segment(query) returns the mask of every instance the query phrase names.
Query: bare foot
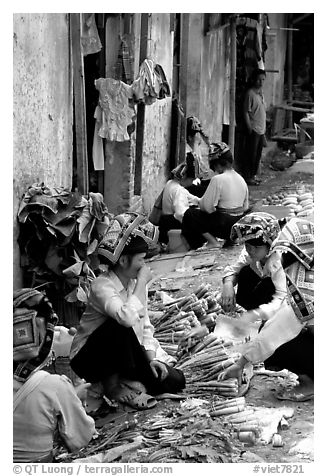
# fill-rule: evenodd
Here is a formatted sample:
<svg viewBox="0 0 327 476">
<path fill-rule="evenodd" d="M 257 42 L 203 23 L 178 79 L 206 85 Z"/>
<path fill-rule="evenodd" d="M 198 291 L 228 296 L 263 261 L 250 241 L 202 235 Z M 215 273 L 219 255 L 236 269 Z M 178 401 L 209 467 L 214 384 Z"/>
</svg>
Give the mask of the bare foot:
<svg viewBox="0 0 327 476">
<path fill-rule="evenodd" d="M 121 380 L 120 380 L 123 385 L 138 393 L 146 393 L 147 391 L 146 387 L 140 382 L 139 381 L 135 381 L 122 378 Z"/>
<path fill-rule="evenodd" d="M 127 403 L 132 400 L 137 396 L 137 393 L 130 388 L 126 386 L 120 383 L 110 389 L 107 390 L 106 395 L 109 398 L 117 401 L 123 403 Z"/>
</svg>

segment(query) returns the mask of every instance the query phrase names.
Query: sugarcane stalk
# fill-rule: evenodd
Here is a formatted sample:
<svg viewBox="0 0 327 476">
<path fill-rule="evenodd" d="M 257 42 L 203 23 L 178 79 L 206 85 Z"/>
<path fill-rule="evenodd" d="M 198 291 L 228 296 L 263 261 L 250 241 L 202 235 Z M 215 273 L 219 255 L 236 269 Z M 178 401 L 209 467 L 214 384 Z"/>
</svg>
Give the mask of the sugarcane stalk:
<svg viewBox="0 0 327 476">
<path fill-rule="evenodd" d="M 229 407 L 224 408 L 210 412 L 210 416 L 212 417 L 221 416 L 226 416 L 239 413 L 244 411 L 245 405 L 243 404 L 239 405 L 237 405 Z"/>
</svg>

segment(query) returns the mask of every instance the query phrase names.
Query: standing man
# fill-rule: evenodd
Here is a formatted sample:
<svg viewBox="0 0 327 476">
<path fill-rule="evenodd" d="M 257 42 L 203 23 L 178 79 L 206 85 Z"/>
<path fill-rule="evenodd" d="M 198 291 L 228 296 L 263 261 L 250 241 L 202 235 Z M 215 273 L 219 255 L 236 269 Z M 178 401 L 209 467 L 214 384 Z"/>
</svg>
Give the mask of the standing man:
<svg viewBox="0 0 327 476">
<path fill-rule="evenodd" d="M 261 158 L 262 150 L 265 141 L 266 119 L 266 107 L 262 89 L 266 74 L 264 70 L 260 69 L 255 69 L 251 78 L 251 85 L 245 95 L 243 111 L 247 134 L 245 144 L 245 149 L 246 161 L 243 167 L 243 175 L 248 185 L 258 185 L 260 181 L 256 176 Z"/>
</svg>

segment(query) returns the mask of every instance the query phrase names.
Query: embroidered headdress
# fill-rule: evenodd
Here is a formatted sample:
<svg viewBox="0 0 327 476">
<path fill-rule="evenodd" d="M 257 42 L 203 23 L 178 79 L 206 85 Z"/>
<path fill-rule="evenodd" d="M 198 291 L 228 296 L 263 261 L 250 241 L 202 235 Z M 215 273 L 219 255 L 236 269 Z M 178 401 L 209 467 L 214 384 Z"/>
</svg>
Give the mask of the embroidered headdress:
<svg viewBox="0 0 327 476">
<path fill-rule="evenodd" d="M 261 237 L 268 245 L 272 245 L 273 242 L 277 237 L 280 232 L 279 224 L 277 218 L 270 214 L 263 212 L 252 212 L 254 213 L 247 214 L 234 224 L 231 231 L 231 239 L 234 241 L 243 242 Z"/>
<path fill-rule="evenodd" d="M 116 264 L 121 255 L 127 251 L 130 254 L 141 252 L 147 250 L 147 244 L 156 244 L 158 237 L 158 228 L 151 223 L 145 216 L 134 212 L 125 212 L 114 217 L 110 223 L 104 236 L 98 247 L 98 254 L 105 257 L 111 264 Z"/>
<path fill-rule="evenodd" d="M 24 382 L 30 375 L 34 371 L 42 367 L 46 364 L 51 351 L 54 333 L 54 328 L 58 320 L 57 316 L 53 310 L 52 305 L 44 294 L 34 289 L 28 288 L 25 288 L 14 291 L 13 297 L 13 347 L 14 377 L 19 381 Z M 43 318 L 45 322 L 42 321 L 38 318 Z"/>
</svg>

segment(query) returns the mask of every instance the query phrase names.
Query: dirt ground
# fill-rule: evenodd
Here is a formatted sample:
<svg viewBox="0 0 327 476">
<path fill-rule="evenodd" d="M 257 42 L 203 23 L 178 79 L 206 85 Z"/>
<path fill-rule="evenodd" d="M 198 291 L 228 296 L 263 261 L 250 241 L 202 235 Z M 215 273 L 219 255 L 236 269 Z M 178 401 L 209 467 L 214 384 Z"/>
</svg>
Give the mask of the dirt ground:
<svg viewBox="0 0 327 476">
<path fill-rule="evenodd" d="M 271 443 L 264 446 L 256 445 L 246 449 L 268 463 L 293 462 L 313 462 L 313 449 L 312 444 L 314 416 L 314 406 L 313 401 L 298 403 L 277 400 L 274 396 L 274 390 L 278 384 L 279 377 L 274 377 L 263 375 L 254 375 L 246 399 L 247 404 L 271 407 L 287 406 L 294 408 L 294 416 L 289 420 L 290 426 L 282 432 L 284 447 L 273 447 Z M 304 184 L 308 189 L 313 190 L 313 166 L 298 162 L 288 169 L 281 171 L 272 170 L 269 165 L 272 152 L 276 146 L 271 142 L 266 150 L 262 161 L 261 172 L 262 181 L 260 185 L 249 187 L 251 205 L 258 205 L 262 199 L 279 191 L 284 188 L 295 187 L 299 184 Z M 219 289 L 221 280 L 221 273 L 227 264 L 234 261 L 240 253 L 241 247 L 237 246 L 226 250 L 222 249 L 215 250 L 216 256 L 214 266 L 201 269 L 198 276 L 187 276 L 177 279 L 172 278 L 153 283 L 153 289 L 163 290 L 173 297 L 188 294 L 202 283 L 210 283 L 213 288 Z M 288 453 L 295 444 L 300 444 L 298 451 L 294 450 L 294 454 Z"/>
<path fill-rule="evenodd" d="M 289 427 L 280 431 L 284 443 L 283 447 L 273 447 L 271 443 L 265 445 L 257 444 L 250 446 L 238 440 L 236 433 L 229 433 L 227 437 L 228 443 L 233 446 L 233 457 L 221 457 L 220 462 L 251 463 L 257 462 L 274 463 L 305 463 L 313 461 L 313 450 L 314 408 L 313 401 L 298 403 L 277 400 L 274 396 L 274 391 L 281 383 L 285 377 L 273 375 L 263 375 L 255 373 L 251 381 L 251 385 L 245 397 L 247 405 L 276 408 L 286 406 L 294 409 L 294 415 L 289 420 Z M 160 265 L 157 279 L 151 284 L 149 292 L 150 300 L 149 309 L 154 309 L 161 290 L 174 298 L 189 294 L 201 284 L 209 283 L 213 289 L 219 290 L 221 283 L 221 274 L 226 265 L 234 261 L 238 256 L 242 248 L 240 245 L 227 249 L 218 248 L 203 253 L 209 260 L 197 269 L 179 273 L 172 270 L 160 270 Z M 313 166 L 302 165 L 282 171 L 275 171 L 268 167 L 274 144 L 269 144 L 262 162 L 261 175 L 262 181 L 260 185 L 249 187 L 251 205 L 258 206 L 262 199 L 279 191 L 284 187 L 293 187 L 301 183 L 305 184 L 308 188 L 313 189 Z M 180 403 L 170 400 L 159 401 L 154 409 L 133 413 L 139 421 L 136 430 L 140 431 L 143 424 L 151 426 L 151 420 L 165 411 L 177 412 L 180 407 Z M 115 413 L 96 421 L 97 427 L 102 428 L 115 417 Z M 148 459 L 138 460 L 136 452 L 131 459 L 121 459 L 120 462 L 149 462 Z M 223 431 L 222 425 L 216 418 L 217 431 Z M 219 437 L 213 440 L 212 450 L 218 451 L 214 447 Z M 193 462 L 180 459 L 175 462 Z M 159 462 L 174 462 L 168 459 Z M 296 445 L 300 445 L 297 449 L 291 450 Z M 224 449 L 220 447 L 219 451 L 223 453 Z M 209 400 L 214 396 L 208 395 Z M 153 452 L 157 451 L 154 445 Z"/>
</svg>

